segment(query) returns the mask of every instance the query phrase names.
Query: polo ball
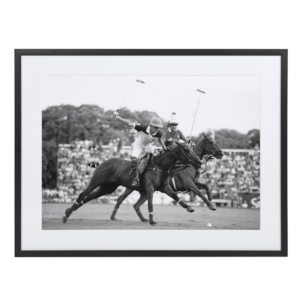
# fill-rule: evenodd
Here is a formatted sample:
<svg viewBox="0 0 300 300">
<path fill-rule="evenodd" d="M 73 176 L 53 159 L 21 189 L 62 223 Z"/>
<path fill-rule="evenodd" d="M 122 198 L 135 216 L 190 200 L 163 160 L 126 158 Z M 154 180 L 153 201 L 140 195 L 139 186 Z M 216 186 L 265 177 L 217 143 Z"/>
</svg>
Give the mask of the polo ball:
<svg viewBox="0 0 300 300">
<path fill-rule="evenodd" d="M 209 223 L 208 222 L 207 227 L 212 227 L 212 225 L 213 224 Z"/>
</svg>

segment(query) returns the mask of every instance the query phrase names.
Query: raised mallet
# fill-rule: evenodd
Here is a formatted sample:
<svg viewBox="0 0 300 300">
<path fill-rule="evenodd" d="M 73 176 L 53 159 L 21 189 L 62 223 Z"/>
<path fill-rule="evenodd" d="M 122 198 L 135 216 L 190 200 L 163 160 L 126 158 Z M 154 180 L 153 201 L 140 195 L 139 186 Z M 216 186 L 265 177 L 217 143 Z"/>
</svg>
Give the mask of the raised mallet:
<svg viewBox="0 0 300 300">
<path fill-rule="evenodd" d="M 140 83 L 145 84 L 145 82 L 140 80 L 135 80 Z"/>
<path fill-rule="evenodd" d="M 199 89 L 197 89 L 198 92 L 206 94 L 205 92 Z"/>
<path fill-rule="evenodd" d="M 195 120 L 197 113 L 198 108 L 200 99 L 200 96 L 197 103 L 196 111 L 194 115 L 194 118 L 192 127 L 190 135 L 190 139 L 191 139 L 192 133 L 194 126 Z M 201 93 L 206 94 L 205 92 L 199 89 L 196 90 Z"/>
<path fill-rule="evenodd" d="M 136 90 L 137 86 L 137 84 L 134 89 L 131 91 L 130 92 L 123 101 L 120 106 L 116 111 L 119 111 L 123 106 L 128 97 Z M 145 82 L 141 80 L 136 80 L 137 83 L 145 84 Z"/>
</svg>

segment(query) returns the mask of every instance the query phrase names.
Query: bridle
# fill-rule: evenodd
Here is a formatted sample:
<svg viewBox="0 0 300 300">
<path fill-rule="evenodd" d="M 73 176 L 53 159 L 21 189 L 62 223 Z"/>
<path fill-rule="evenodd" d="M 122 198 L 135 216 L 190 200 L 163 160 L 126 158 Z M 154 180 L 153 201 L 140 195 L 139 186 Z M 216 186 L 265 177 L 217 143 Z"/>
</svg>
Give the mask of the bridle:
<svg viewBox="0 0 300 300">
<path fill-rule="evenodd" d="M 208 144 L 209 139 L 212 139 L 209 137 L 205 137 L 204 143 L 205 142 L 209 149 L 208 155 L 213 156 L 211 157 L 216 157 L 215 154 L 216 156 L 216 151 L 210 144 L 209 142 Z"/>
<path fill-rule="evenodd" d="M 181 146 L 179 146 L 182 154 L 184 155 L 187 161 L 188 162 L 185 162 L 175 153 L 174 152 L 171 148 L 168 148 L 168 149 L 179 162 L 185 165 L 187 165 L 191 166 L 193 162 L 195 162 L 199 160 L 198 155 L 197 157 L 196 153 L 194 157 L 189 157 L 185 152 Z"/>
<path fill-rule="evenodd" d="M 210 138 L 205 136 L 205 140 L 204 141 L 209 149 L 208 154 L 205 155 L 201 161 L 201 164 L 205 163 L 205 169 L 199 174 L 202 174 L 206 172 L 207 166 L 207 162 L 213 159 L 214 158 L 216 158 L 216 150 L 212 147 L 208 141 Z"/>
</svg>

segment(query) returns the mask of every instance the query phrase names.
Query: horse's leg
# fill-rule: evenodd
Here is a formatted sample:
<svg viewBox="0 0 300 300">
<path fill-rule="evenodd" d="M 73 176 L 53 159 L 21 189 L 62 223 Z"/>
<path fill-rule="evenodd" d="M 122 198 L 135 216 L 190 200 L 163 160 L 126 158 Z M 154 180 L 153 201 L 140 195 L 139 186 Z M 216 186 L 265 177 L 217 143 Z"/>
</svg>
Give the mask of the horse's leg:
<svg viewBox="0 0 300 300">
<path fill-rule="evenodd" d="M 153 198 L 154 188 L 152 184 L 147 184 L 146 187 L 147 194 L 146 199 L 148 199 L 148 203 L 149 219 L 151 221 L 149 221 L 151 225 L 155 225 L 158 223 L 154 222 L 153 209 Z"/>
<path fill-rule="evenodd" d="M 102 169 L 100 165 L 94 172 L 88 185 L 86 188 L 79 196 L 70 208 L 66 208 L 65 215 L 62 219 L 64 223 L 66 223 L 68 218 L 69 218 L 73 211 L 75 211 L 79 208 L 85 203 L 81 201 L 87 196 L 96 188 L 103 185 L 108 182 L 107 181 L 108 176 L 111 172 L 112 168 L 112 166 L 108 166 L 103 168 Z"/>
<path fill-rule="evenodd" d="M 87 196 L 81 201 L 82 205 L 83 205 L 90 201 L 100 197 L 104 195 L 110 194 L 114 192 L 119 186 L 119 183 L 115 182 L 109 182 L 105 184 L 99 187 L 100 188 L 91 193 Z"/>
<path fill-rule="evenodd" d="M 117 200 L 117 202 L 110 217 L 111 220 L 116 221 L 115 214 L 116 216 L 117 211 L 122 203 L 134 190 L 133 190 L 126 188 L 126 189 L 123 193 Z"/>
<path fill-rule="evenodd" d="M 94 191 L 93 191 L 88 195 L 80 202 L 79 203 L 73 210 L 74 211 L 75 211 L 79 208 L 83 206 L 87 202 L 102 196 L 102 187 L 100 186 L 99 188 Z M 63 218 L 63 222 L 65 223 L 69 217 L 65 216 Z M 68 212 L 70 213 L 70 209 L 72 208 L 68 208 L 66 211 L 66 216 Z M 74 207 L 75 203 L 75 201 L 73 205 Z M 72 211 L 71 212 L 72 214 Z"/>
<path fill-rule="evenodd" d="M 92 187 L 86 189 L 80 194 L 78 198 L 74 203 L 71 208 L 67 208 L 65 212 L 65 217 L 64 215 L 62 219 L 64 224 L 65 223 L 66 223 L 68 218 L 69 218 L 73 211 L 75 211 L 79 208 L 81 207 L 88 202 L 92 200 L 107 194 L 113 193 L 117 188 L 120 185 L 116 182 L 105 183 L 104 185 L 99 187 L 96 191 L 92 192 L 93 191 Z M 89 193 L 87 192 L 92 191 Z"/>
<path fill-rule="evenodd" d="M 83 205 L 84 203 L 82 202 L 85 197 L 95 189 L 98 185 L 99 184 L 92 184 L 92 182 L 90 182 L 86 189 L 83 191 L 75 201 L 71 207 L 66 209 L 65 214 L 62 219 L 63 223 L 66 223 L 68 218 L 69 218 L 73 211 L 75 211 Z"/>
<path fill-rule="evenodd" d="M 207 194 L 208 200 L 211 201 L 212 201 L 212 195 L 211 191 L 208 186 L 208 185 L 201 183 L 196 183 L 196 185 L 200 191 L 200 189 L 205 189 Z"/>
<path fill-rule="evenodd" d="M 145 218 L 144 217 L 141 212 L 140 209 L 141 205 L 147 201 L 147 195 L 146 193 L 142 193 L 139 199 L 134 205 L 135 206 L 133 206 L 141 221 L 142 222 L 149 222 L 149 220 Z"/>
<path fill-rule="evenodd" d="M 206 204 L 210 210 L 216 210 L 216 207 L 214 203 L 213 203 L 205 197 L 205 196 L 200 190 L 198 187 L 198 183 L 197 185 L 190 179 L 186 182 L 185 187 L 190 191 L 192 191 L 202 199 Z"/>
<path fill-rule="evenodd" d="M 189 212 L 194 212 L 194 209 L 190 206 L 183 200 L 182 200 L 177 196 L 176 192 L 174 192 L 170 186 L 170 185 L 167 184 L 160 187 L 159 191 L 160 191 L 166 194 L 172 198 L 179 204 Z"/>
</svg>

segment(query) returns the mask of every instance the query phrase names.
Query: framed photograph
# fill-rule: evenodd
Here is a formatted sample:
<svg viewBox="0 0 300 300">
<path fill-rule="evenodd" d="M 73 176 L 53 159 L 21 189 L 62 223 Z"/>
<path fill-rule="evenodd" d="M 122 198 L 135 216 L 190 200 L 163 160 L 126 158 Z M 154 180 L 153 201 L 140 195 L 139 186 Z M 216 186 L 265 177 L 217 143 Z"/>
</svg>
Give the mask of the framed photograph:
<svg viewBox="0 0 300 300">
<path fill-rule="evenodd" d="M 287 256 L 287 50 L 174 50 L 103 50 L 62 50 L 16 49 L 15 54 L 15 257 L 150 256 Z"/>
</svg>

